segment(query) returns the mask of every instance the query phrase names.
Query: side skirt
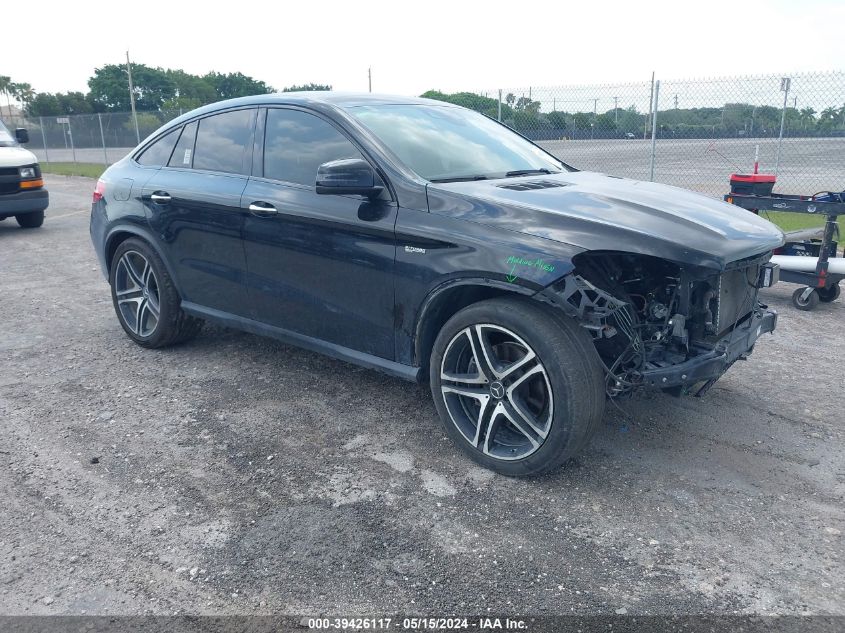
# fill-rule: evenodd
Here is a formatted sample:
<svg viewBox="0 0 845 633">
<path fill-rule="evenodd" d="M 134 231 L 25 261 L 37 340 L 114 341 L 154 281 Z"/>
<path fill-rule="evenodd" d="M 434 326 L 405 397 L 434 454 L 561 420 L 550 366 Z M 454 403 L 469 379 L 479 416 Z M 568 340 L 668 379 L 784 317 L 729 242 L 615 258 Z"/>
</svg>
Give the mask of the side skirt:
<svg viewBox="0 0 845 633">
<path fill-rule="evenodd" d="M 236 315 L 183 301 L 181 307 L 187 313 L 222 325 L 254 334 L 274 338 L 291 345 L 305 349 L 413 382 L 420 382 L 420 368 L 389 360 L 293 332 L 288 330 Z"/>
</svg>

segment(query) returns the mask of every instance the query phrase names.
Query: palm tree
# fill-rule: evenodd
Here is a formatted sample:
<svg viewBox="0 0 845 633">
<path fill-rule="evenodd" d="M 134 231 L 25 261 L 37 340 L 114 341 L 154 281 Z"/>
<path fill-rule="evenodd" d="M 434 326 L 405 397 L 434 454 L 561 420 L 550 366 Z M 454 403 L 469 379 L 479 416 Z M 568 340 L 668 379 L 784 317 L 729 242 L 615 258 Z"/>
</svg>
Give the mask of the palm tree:
<svg viewBox="0 0 845 633">
<path fill-rule="evenodd" d="M 811 107 L 807 107 L 800 110 L 800 120 L 802 125 L 802 129 L 806 129 L 808 123 L 815 123 L 815 115 L 816 111 Z"/>
<path fill-rule="evenodd" d="M 35 97 L 36 93 L 30 84 L 25 82 L 23 83 L 15 84 L 15 93 L 22 106 L 22 109 L 25 109 Z"/>
<path fill-rule="evenodd" d="M 9 118 L 11 119 L 11 112 L 10 91 L 13 84 L 9 76 L 0 76 L 0 92 L 4 93 L 6 96 L 9 114 Z"/>
</svg>

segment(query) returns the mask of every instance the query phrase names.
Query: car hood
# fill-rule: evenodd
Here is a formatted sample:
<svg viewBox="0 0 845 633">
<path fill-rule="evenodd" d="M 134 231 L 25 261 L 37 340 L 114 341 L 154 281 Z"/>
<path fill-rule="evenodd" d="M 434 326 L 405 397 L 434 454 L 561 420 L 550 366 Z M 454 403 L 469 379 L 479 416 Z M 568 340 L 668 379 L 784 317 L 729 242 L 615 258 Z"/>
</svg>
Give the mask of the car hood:
<svg viewBox="0 0 845 633">
<path fill-rule="evenodd" d="M 0 167 L 16 167 L 35 164 L 38 160 L 33 153 L 21 147 L 12 146 L 0 147 Z"/>
<path fill-rule="evenodd" d="M 590 172 L 568 172 L 560 174 L 451 183 L 429 184 L 429 203 L 431 212 L 454 215 L 469 220 L 564 243 L 586 250 L 614 250 L 652 255 L 678 262 L 721 269 L 728 263 L 768 251 L 783 244 L 784 235 L 775 225 L 742 208 L 690 191 L 662 184 L 628 179 Z"/>
</svg>

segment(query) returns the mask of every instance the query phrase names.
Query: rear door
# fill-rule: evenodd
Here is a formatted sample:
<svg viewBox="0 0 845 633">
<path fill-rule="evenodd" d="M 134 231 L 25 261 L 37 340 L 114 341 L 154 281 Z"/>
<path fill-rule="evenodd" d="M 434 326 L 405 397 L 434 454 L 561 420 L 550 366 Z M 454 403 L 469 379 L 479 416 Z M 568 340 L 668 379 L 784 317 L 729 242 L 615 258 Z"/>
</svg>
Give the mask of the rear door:
<svg viewBox="0 0 845 633">
<path fill-rule="evenodd" d="M 361 196 L 318 195 L 315 190 L 317 167 L 326 161 L 364 156 L 339 127 L 314 113 L 294 108 L 269 108 L 259 114 L 258 139 L 254 173 L 242 197 L 243 207 L 254 209 L 245 219 L 244 236 L 253 305 L 260 321 L 300 334 L 387 359 L 394 358 L 393 315 L 396 205 L 388 199 L 371 201 Z"/>
<path fill-rule="evenodd" d="M 211 115 L 185 125 L 168 163 L 143 188 L 142 194 L 150 212 L 150 224 L 163 244 L 183 299 L 188 302 L 223 312 L 249 317 L 249 300 L 245 284 L 246 262 L 242 240 L 245 211 L 241 207 L 241 196 L 246 186 L 252 160 L 252 147 L 256 108 L 245 108 Z"/>
</svg>

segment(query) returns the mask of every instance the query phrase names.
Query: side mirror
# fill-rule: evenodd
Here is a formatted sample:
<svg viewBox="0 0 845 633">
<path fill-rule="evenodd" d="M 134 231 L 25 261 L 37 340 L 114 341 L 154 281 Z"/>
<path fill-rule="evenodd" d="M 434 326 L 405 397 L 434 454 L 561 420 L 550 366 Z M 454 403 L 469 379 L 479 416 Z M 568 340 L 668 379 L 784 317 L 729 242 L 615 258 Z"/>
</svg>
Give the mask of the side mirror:
<svg viewBox="0 0 845 633">
<path fill-rule="evenodd" d="M 316 179 L 316 194 L 361 195 L 372 198 L 378 196 L 384 188 L 377 183 L 377 177 L 372 167 L 364 159 L 342 159 L 324 163 L 318 167 Z"/>
<path fill-rule="evenodd" d="M 25 144 L 29 142 L 30 138 L 27 129 L 23 128 L 17 128 L 15 131 L 15 135 L 17 142 L 21 144 Z"/>
</svg>

